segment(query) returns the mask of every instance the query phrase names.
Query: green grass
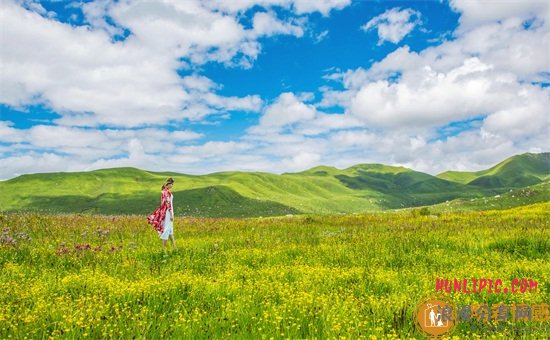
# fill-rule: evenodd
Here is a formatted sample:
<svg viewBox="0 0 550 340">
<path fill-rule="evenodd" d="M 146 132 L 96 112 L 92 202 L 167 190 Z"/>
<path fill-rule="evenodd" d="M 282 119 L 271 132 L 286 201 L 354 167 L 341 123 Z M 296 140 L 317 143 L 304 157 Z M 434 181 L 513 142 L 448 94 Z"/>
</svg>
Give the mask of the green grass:
<svg viewBox="0 0 550 340">
<path fill-rule="evenodd" d="M 550 182 L 548 181 L 539 184 L 517 189 L 510 189 L 509 191 L 489 197 L 485 197 L 468 199 L 458 199 L 435 205 L 429 208 L 430 210 L 440 212 L 471 211 L 493 210 L 514 208 L 520 206 L 546 202 L 550 202 Z"/>
<path fill-rule="evenodd" d="M 175 218 L 175 235 L 180 250 L 163 257 L 161 242 L 142 216 L 96 216 L 82 215 L 0 214 L 2 236 L 0 254 L 0 338 L 125 338 L 175 338 L 198 339 L 227 338 L 282 339 L 341 338 L 354 339 L 389 338 L 421 338 L 413 324 L 413 312 L 418 302 L 434 293 L 436 278 L 501 278 L 507 286 L 513 278 L 531 278 L 539 283 L 538 292 L 525 294 L 448 294 L 456 304 L 487 303 L 548 303 L 550 299 L 550 202 L 510 210 L 475 212 L 445 213 L 438 216 L 420 216 L 410 212 L 365 214 L 338 216 L 314 215 L 293 217 L 241 219 Z M 524 323 L 507 323 L 501 332 L 478 331 L 461 324 L 454 334 L 462 338 L 543 339 L 549 328 L 533 331 Z"/>
<path fill-rule="evenodd" d="M 550 153 L 549 152 L 537 154 L 528 153 L 514 156 L 507 159 L 489 169 L 476 172 L 466 172 L 450 171 L 439 174 L 437 177 L 451 181 L 464 184 L 468 184 L 486 188 L 505 189 L 524 187 L 540 183 L 541 182 L 550 179 Z"/>
</svg>

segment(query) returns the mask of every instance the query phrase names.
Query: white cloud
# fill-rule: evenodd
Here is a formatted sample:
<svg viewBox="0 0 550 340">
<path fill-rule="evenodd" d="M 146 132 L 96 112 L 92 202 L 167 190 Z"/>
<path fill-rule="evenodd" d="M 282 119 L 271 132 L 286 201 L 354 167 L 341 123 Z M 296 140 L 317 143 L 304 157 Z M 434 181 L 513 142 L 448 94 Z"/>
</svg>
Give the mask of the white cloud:
<svg viewBox="0 0 550 340">
<path fill-rule="evenodd" d="M 156 135 L 160 134 L 158 133 L 166 134 L 170 140 L 177 141 L 175 142 L 187 141 L 195 139 L 202 137 L 202 134 L 197 133 L 192 131 L 189 131 L 181 130 L 168 133 L 162 130 L 163 131 L 158 131 L 154 134 Z"/>
<path fill-rule="evenodd" d="M 139 139 L 133 138 L 129 140 L 128 147 L 128 157 L 130 161 L 133 161 L 133 163 L 141 163 L 139 162 L 145 158 L 145 156 L 144 149 L 142 144 Z"/>
<path fill-rule="evenodd" d="M 329 31 L 327 30 L 322 31 L 322 32 L 315 35 L 314 38 L 315 43 L 317 44 L 321 42 L 326 39 L 329 35 Z"/>
<path fill-rule="evenodd" d="M 220 86 L 210 79 L 204 76 L 199 75 L 195 73 L 194 75 L 190 75 L 182 78 L 182 84 L 187 88 L 191 90 L 195 90 L 200 92 L 204 92 L 208 93 L 213 89 L 219 88 Z"/>
<path fill-rule="evenodd" d="M 482 128 L 489 132 L 508 137 L 512 140 L 516 140 L 539 135 L 548 135 L 548 129 L 550 121 L 550 116 L 548 112 L 550 105 L 550 91 L 541 89 L 534 86 L 527 86 L 517 93 L 517 104 L 508 106 L 491 114 L 484 121 Z"/>
<path fill-rule="evenodd" d="M 290 171 L 298 171 L 307 169 L 317 165 L 321 157 L 319 154 L 301 151 L 289 158 L 282 160 L 282 166 Z"/>
<path fill-rule="evenodd" d="M 420 24 L 420 12 L 409 9 L 411 8 L 401 10 L 400 8 L 392 8 L 375 17 L 362 26 L 361 27 L 362 30 L 367 31 L 376 28 L 378 33 L 379 39 L 378 45 L 380 45 L 385 41 L 389 41 L 395 44 L 399 43 L 401 40 L 413 30 L 415 26 Z"/>
<path fill-rule="evenodd" d="M 272 36 L 276 34 L 282 34 L 293 35 L 297 37 L 302 37 L 304 33 L 303 27 L 299 24 L 297 25 L 291 22 L 283 22 L 278 19 L 274 13 L 259 12 L 254 15 L 253 20 L 253 31 L 255 36 Z"/>
<path fill-rule="evenodd" d="M 318 135 L 332 131 L 365 126 L 364 122 L 350 115 L 340 114 L 326 114 L 321 112 L 317 112 L 314 118 L 308 121 L 300 122 L 294 129 L 295 133 L 298 133 L 311 136 Z"/>
<path fill-rule="evenodd" d="M 95 29 L 100 29 L 104 30 L 111 36 L 122 35 L 125 31 L 120 27 L 114 26 L 107 21 L 106 17 L 109 16 L 109 10 L 111 6 L 111 1 L 107 0 L 96 0 L 96 1 L 78 4 L 74 3 L 72 6 L 78 7 L 79 5 L 82 10 L 84 17 L 89 25 Z"/>
<path fill-rule="evenodd" d="M 128 43 L 111 43 L 108 36 L 100 31 L 90 31 L 81 27 L 74 28 L 54 21 L 44 19 L 38 15 L 13 6 L 5 6 L 1 14 L 5 34 L 2 39 L 4 49 L 0 66 L 2 73 L 2 88 L 16 88 L 20 91 L 5 94 L 0 100 L 5 103 L 16 107 L 31 103 L 45 103 L 57 112 L 70 116 L 74 113 L 91 112 L 90 123 L 100 123 L 112 125 L 136 126 L 148 123 L 160 123 L 166 120 L 179 118 L 180 107 L 189 99 L 185 91 L 180 90 L 178 77 L 171 68 L 177 66 L 167 58 Z"/>
<path fill-rule="evenodd" d="M 351 0 L 268 0 L 205 0 L 204 5 L 209 8 L 220 10 L 230 13 L 242 12 L 256 5 L 266 8 L 280 7 L 290 10 L 299 15 L 317 12 L 321 13 L 324 16 L 328 16 L 332 10 L 339 10 L 344 8 L 351 4 Z"/>
<path fill-rule="evenodd" d="M 207 9 L 199 1 L 171 2 L 154 2 L 127 1 L 121 2 L 97 1 L 80 5 L 90 26 L 73 26 L 53 20 L 9 2 L 2 3 L 1 17 L 3 29 L 2 39 L 3 51 L 0 66 L 2 77 L 0 88 L 0 102 L 18 108 L 31 104 L 43 104 L 63 116 L 55 122 L 60 124 L 84 126 L 104 125 L 122 127 L 137 127 L 150 124 L 165 125 L 187 119 L 200 120 L 209 115 L 234 110 L 259 111 L 262 102 L 258 96 L 250 95 L 243 98 L 216 95 L 220 87 L 209 79 L 200 79 L 200 74 L 181 79 L 176 71 L 181 68 L 212 61 L 249 67 L 259 54 L 260 46 L 256 39 L 260 36 L 279 34 L 303 35 L 302 23 L 296 20 L 283 22 L 266 13 L 256 15 L 254 30 L 246 30 L 234 16 Z M 121 34 L 124 27 L 131 34 L 122 41 L 113 41 L 113 36 Z"/>
<path fill-rule="evenodd" d="M 550 31 L 549 24 L 545 23 L 529 29 L 524 28 L 521 20 L 511 18 L 501 22 L 489 23 L 458 34 L 454 40 L 445 42 L 437 46 L 427 48 L 419 52 L 412 52 L 408 46 L 400 47 L 380 61 L 375 63 L 367 70 L 361 68 L 332 74 L 325 76 L 326 79 L 335 80 L 342 80 L 346 88 L 356 88 L 368 81 L 385 79 L 399 72 L 404 72 L 427 66 L 438 72 L 446 72 L 463 64 L 466 59 L 476 57 L 486 64 L 503 73 L 511 73 L 517 78 L 524 81 L 549 81 L 548 75 L 544 73 L 550 69 L 550 63 L 546 46 L 550 41 Z"/>
<path fill-rule="evenodd" d="M 26 140 L 34 146 L 38 148 L 60 149 L 62 147 L 85 148 L 89 146 L 97 146 L 108 143 L 105 133 L 96 130 L 75 128 L 60 126 L 56 126 L 36 125 L 28 130 Z"/>
<path fill-rule="evenodd" d="M 369 132 L 364 130 L 355 130 L 349 131 L 339 131 L 335 133 L 330 136 L 330 143 L 335 147 L 341 149 L 357 147 L 366 148 L 372 148 L 377 144 L 378 140 L 378 136 L 374 133 Z"/>
<path fill-rule="evenodd" d="M 491 67 L 484 64 L 475 58 L 464 60 L 464 64 L 446 73 L 437 73 L 428 66 L 418 70 L 411 70 L 402 75 L 401 79 L 395 83 L 385 80 L 365 83 L 352 99 L 349 108 L 349 113 L 376 127 L 410 128 L 440 126 L 449 122 L 463 120 L 486 114 L 506 105 L 511 105 L 514 101 L 516 87 L 511 84 L 494 82 L 491 77 Z"/>
<path fill-rule="evenodd" d="M 39 154 L 35 153 L 29 153 L 22 155 L 17 154 L 15 155 L 1 159 L 2 165 L 0 168 L 0 179 L 6 179 L 28 173 L 43 172 L 69 171 L 71 170 L 75 171 L 82 168 L 72 168 L 72 166 L 78 163 L 78 162 L 68 157 L 63 157 L 55 154 L 47 153 L 43 153 Z"/>
<path fill-rule="evenodd" d="M 108 129 L 102 130 L 62 126 L 36 125 L 27 129 L 16 129 L 5 123 L 0 124 L 1 142 L 20 144 L 12 146 L 13 150 L 21 149 L 32 150 L 36 152 L 45 151 L 71 155 L 79 159 L 93 160 L 102 157 L 111 157 L 128 151 L 136 146 L 136 141 L 143 142 L 143 151 L 152 154 L 175 150 L 178 144 L 200 139 L 202 135 L 192 131 L 184 130 L 178 130 L 171 132 L 159 128 L 136 129 Z"/>
<path fill-rule="evenodd" d="M 132 33 L 132 40 L 148 49 L 160 51 L 176 57 L 190 57 L 196 63 L 203 63 L 209 60 L 227 62 L 238 52 L 240 52 L 239 45 L 246 41 L 246 31 L 238 22 L 235 17 L 222 14 L 206 9 L 197 1 L 189 1 L 181 2 L 175 1 L 153 2 L 129 1 L 125 2 L 112 4 L 109 12 L 114 20 L 123 27 L 128 28 Z M 215 49 L 214 53 L 208 53 L 208 49 Z"/>
<path fill-rule="evenodd" d="M 537 16 L 547 19 L 550 17 L 550 7 L 547 1 L 543 0 L 504 1 L 465 0 L 451 0 L 450 5 L 454 10 L 461 13 L 459 30 L 465 30 L 473 28 L 483 24 L 491 23 L 511 18 L 528 19 Z"/>
<path fill-rule="evenodd" d="M 441 52 L 456 53 L 454 50 L 460 49 L 463 54 L 476 55 L 482 56 L 483 60 L 504 72 L 511 72 L 521 79 L 529 81 L 546 81 L 550 80 L 549 76 L 541 73 L 550 70 L 550 60 L 547 47 L 550 42 L 550 23 L 546 22 L 528 30 L 524 29 L 521 19 L 511 18 L 498 23 L 494 23 L 471 29 L 463 35 L 458 43 L 446 45 L 447 51 L 442 50 Z"/>
<path fill-rule="evenodd" d="M 38 13 L 43 16 L 51 18 L 55 18 L 56 17 L 56 13 L 51 11 L 47 11 L 38 1 L 39 0 L 16 0 L 21 6 L 25 8 Z"/>
<path fill-rule="evenodd" d="M 351 4 L 351 0 L 318 0 L 314 1 L 310 0 L 293 0 L 293 6 L 295 10 L 298 14 L 310 13 L 315 12 L 320 12 L 323 16 L 328 16 L 331 11 L 335 9 L 342 9 L 346 7 Z"/>
<path fill-rule="evenodd" d="M 10 122 L 6 121 L 0 121 L 0 142 L 9 143 L 17 143 L 23 141 L 25 136 L 24 132 L 20 130 L 13 127 L 14 124 Z"/>
<path fill-rule="evenodd" d="M 282 94 L 270 105 L 266 107 L 262 116 L 260 117 L 259 124 L 248 128 L 249 138 L 257 135 L 261 138 L 284 138 L 285 134 L 280 134 L 281 132 L 290 131 L 295 135 L 306 135 L 313 136 L 325 133 L 334 130 L 338 130 L 362 126 L 363 122 L 358 118 L 342 114 L 328 114 L 317 111 L 316 106 L 304 103 L 307 101 L 311 101 L 314 97 L 309 93 L 296 94 L 288 92 Z"/>
<path fill-rule="evenodd" d="M 225 156 L 231 155 L 233 153 L 250 149 L 254 146 L 248 143 L 234 142 L 233 141 L 227 142 L 223 142 L 209 141 L 202 145 L 188 146 L 181 147 L 177 149 L 177 154 L 182 155 L 193 155 L 200 156 L 206 158 Z"/>
<path fill-rule="evenodd" d="M 259 126 L 253 127 L 249 130 L 254 133 L 276 132 L 283 128 L 298 122 L 314 118 L 316 111 L 314 107 L 306 104 L 301 101 L 292 93 L 283 93 L 278 97 L 276 101 L 265 109 L 265 113 L 261 116 Z"/>
<path fill-rule="evenodd" d="M 211 107 L 216 108 L 220 110 L 236 110 L 252 112 L 257 112 L 262 105 L 262 101 L 259 96 L 233 97 L 225 97 L 217 95 L 212 93 L 204 94 L 204 101 Z"/>
</svg>

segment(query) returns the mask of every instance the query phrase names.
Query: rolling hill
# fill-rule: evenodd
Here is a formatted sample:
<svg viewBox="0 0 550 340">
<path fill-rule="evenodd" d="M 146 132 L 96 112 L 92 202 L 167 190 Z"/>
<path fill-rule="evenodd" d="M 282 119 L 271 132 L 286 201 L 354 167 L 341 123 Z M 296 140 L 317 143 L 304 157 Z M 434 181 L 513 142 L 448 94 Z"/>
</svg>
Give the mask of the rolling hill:
<svg viewBox="0 0 550 340">
<path fill-rule="evenodd" d="M 469 172 L 449 171 L 442 173 L 436 176 L 439 178 L 458 183 L 493 189 L 506 190 L 534 185 L 550 179 L 550 153 L 542 153 L 538 154 L 526 153 L 527 154 L 517 155 L 509 158 L 489 169 L 476 172 Z"/>
<path fill-rule="evenodd" d="M 458 199 L 470 202 L 486 197 L 491 197 L 511 190 L 540 184 L 549 180 L 550 153 L 525 154 L 512 157 L 487 170 L 475 172 L 447 172 L 434 176 L 402 167 L 387 166 L 380 164 L 359 164 L 346 169 L 320 166 L 299 173 L 285 173 L 280 175 L 260 172 L 222 172 L 198 176 L 167 172 L 153 172 L 132 168 L 116 168 L 82 172 L 30 174 L 0 182 L 0 211 L 23 211 L 66 212 L 109 214 L 147 214 L 153 211 L 159 203 L 160 186 L 167 177 L 175 178 L 174 195 L 175 211 L 176 215 L 242 217 L 267 216 L 308 213 L 330 214 L 341 213 L 353 213 L 430 205 Z M 537 192 L 548 190 L 548 186 L 541 186 Z"/>
<path fill-rule="evenodd" d="M 550 201 L 550 182 L 546 181 L 535 185 L 522 188 L 512 189 L 504 193 L 486 197 L 467 199 L 461 198 L 446 202 L 437 204 L 430 207 L 428 211 L 435 212 L 447 212 L 462 211 L 497 210 L 514 208 L 527 205 L 548 204 Z"/>
</svg>

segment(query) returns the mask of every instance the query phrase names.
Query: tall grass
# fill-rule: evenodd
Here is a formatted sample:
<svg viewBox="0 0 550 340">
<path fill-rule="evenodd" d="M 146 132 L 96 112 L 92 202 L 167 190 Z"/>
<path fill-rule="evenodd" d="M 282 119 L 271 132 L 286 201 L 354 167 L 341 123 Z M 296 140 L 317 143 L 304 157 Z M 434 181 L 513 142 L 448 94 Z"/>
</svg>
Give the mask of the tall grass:
<svg viewBox="0 0 550 340">
<path fill-rule="evenodd" d="M 229 338 L 370 338 L 375 337 L 420 338 L 413 325 L 413 311 L 420 300 L 434 293 L 436 278 L 531 278 L 539 282 L 538 292 L 528 294 L 451 294 L 455 303 L 549 303 L 550 255 L 550 203 L 510 210 L 421 216 L 410 212 L 360 215 L 238 219 L 176 218 L 175 229 L 178 251 L 164 255 L 160 240 L 144 218 L 66 215 L 0 214 L 0 227 L 4 229 L 0 246 L 0 338 L 121 338 Z M 547 335 L 543 330 L 529 331 L 525 325 L 511 324 L 499 333 L 478 333 L 461 326 L 456 334 L 466 337 L 495 335 L 499 338 L 541 338 Z"/>
</svg>

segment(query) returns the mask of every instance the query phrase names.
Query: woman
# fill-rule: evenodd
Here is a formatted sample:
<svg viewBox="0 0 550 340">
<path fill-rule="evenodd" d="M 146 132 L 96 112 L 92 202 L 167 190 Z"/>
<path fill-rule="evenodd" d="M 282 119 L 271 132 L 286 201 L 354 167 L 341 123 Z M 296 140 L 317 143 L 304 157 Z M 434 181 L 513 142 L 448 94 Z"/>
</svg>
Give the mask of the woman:
<svg viewBox="0 0 550 340">
<path fill-rule="evenodd" d="M 170 237 L 174 250 L 177 250 L 173 233 L 173 222 L 174 218 L 173 207 L 173 196 L 170 190 L 173 186 L 174 181 L 173 178 L 168 178 L 164 185 L 162 186 L 161 203 L 159 207 L 152 214 L 148 216 L 148 223 L 152 225 L 159 234 L 159 238 L 163 240 L 163 249 L 166 254 L 166 244 L 168 239 Z"/>
</svg>

